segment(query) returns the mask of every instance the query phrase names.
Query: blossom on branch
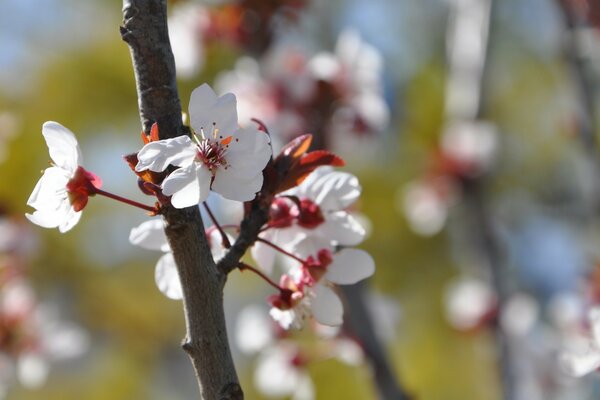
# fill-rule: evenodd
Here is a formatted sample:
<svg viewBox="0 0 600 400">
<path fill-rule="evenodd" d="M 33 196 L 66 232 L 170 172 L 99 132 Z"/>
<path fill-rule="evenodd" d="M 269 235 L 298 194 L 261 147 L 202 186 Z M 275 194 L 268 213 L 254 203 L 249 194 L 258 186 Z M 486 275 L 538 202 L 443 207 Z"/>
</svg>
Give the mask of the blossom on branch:
<svg viewBox="0 0 600 400">
<path fill-rule="evenodd" d="M 191 125 L 194 131 L 192 138 L 185 136 L 150 142 L 143 147 L 138 154 L 138 163 L 135 168 L 136 171 L 148 170 L 158 172 L 166 170 L 169 165 L 179 167 L 164 179 L 162 183 L 163 194 L 169 196 L 174 207 L 179 208 L 194 206 L 207 198 L 211 189 L 230 200 L 243 201 L 252 200 L 263 185 L 262 171 L 272 155 L 269 136 L 254 127 L 239 128 L 237 119 L 236 100 L 234 95 L 229 93 L 218 98 L 209 85 L 205 84 L 192 91 L 189 110 Z"/>
<path fill-rule="evenodd" d="M 182 289 L 177 269 L 176 263 L 165 233 L 163 220 L 157 219 L 153 219 L 144 222 L 131 230 L 129 238 L 130 243 L 148 250 L 161 251 L 164 253 L 157 262 L 155 270 L 155 281 L 158 288 L 166 297 L 176 300 L 181 300 L 183 295 Z M 222 244 L 222 239 L 218 230 L 211 227 L 207 229 L 206 233 L 213 257 L 216 261 L 223 257 L 224 251 Z"/>
<path fill-rule="evenodd" d="M 355 218 L 345 210 L 355 203 L 360 195 L 361 189 L 358 179 L 354 175 L 344 172 L 335 171 L 332 167 L 323 166 L 316 169 L 299 185 L 283 193 L 272 202 L 270 219 L 267 230 L 260 237 L 302 257 L 314 254 L 323 247 L 340 246 L 354 246 L 363 241 L 366 231 Z M 252 255 L 263 269 L 270 271 L 274 262 L 276 253 L 272 248 L 261 242 L 257 242 L 252 249 Z"/>
<path fill-rule="evenodd" d="M 26 203 L 37 210 L 32 214 L 25 215 L 33 223 L 46 228 L 53 228 L 58 227 L 61 233 L 69 231 L 79 220 L 81 216 L 81 210 L 86 206 L 89 196 L 94 195 L 97 189 L 101 187 L 102 183 L 99 177 L 81 167 L 81 152 L 74 134 L 59 123 L 50 121 L 43 124 L 42 132 L 48 147 L 53 166 L 46 169 Z"/>
</svg>

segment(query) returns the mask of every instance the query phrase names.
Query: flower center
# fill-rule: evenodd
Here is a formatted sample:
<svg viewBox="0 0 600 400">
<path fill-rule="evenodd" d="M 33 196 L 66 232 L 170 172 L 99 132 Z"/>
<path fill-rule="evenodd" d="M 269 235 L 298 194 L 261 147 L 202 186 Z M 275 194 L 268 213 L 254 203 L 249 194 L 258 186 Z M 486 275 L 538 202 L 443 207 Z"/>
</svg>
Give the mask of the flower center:
<svg viewBox="0 0 600 400">
<path fill-rule="evenodd" d="M 310 286 L 317 282 L 324 276 L 327 271 L 327 267 L 331 264 L 332 260 L 332 255 L 330 251 L 326 249 L 322 249 L 318 252 L 316 257 L 312 256 L 308 257 L 303 267 L 308 276 L 306 276 L 307 280 L 307 284 Z"/>
<path fill-rule="evenodd" d="M 303 227 L 309 229 L 313 229 L 322 224 L 325 220 L 320 208 L 317 204 L 312 201 L 308 199 L 302 199 L 300 202 L 300 209 L 298 217 L 298 224 Z"/>
<path fill-rule="evenodd" d="M 228 163 L 225 156 L 229 148 L 229 145 L 233 138 L 231 135 L 226 137 L 219 135 L 219 129 L 217 128 L 215 123 L 213 123 L 212 130 L 212 134 L 208 137 L 206 136 L 203 128 L 201 128 L 201 138 L 194 134 L 193 137 L 197 144 L 197 149 L 196 161 L 204 163 L 209 170 L 214 174 L 219 167 L 228 168 Z"/>
<path fill-rule="evenodd" d="M 79 166 L 72 177 L 66 185 L 66 189 L 68 193 L 69 200 L 76 212 L 81 211 L 86 206 L 89 196 L 96 194 L 96 189 L 100 189 L 102 182 L 99 177 Z"/>
<path fill-rule="evenodd" d="M 293 223 L 294 219 L 299 215 L 295 207 L 291 207 L 288 200 L 283 198 L 276 198 L 272 203 L 269 212 L 269 225 L 275 228 L 285 228 L 290 227 Z"/>
</svg>

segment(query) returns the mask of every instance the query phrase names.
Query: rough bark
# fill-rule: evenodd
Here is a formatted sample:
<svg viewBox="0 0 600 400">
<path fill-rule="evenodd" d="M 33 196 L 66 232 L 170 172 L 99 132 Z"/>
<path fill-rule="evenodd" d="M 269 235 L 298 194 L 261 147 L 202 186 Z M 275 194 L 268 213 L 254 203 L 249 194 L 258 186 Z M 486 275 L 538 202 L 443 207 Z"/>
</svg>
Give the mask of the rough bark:
<svg viewBox="0 0 600 400">
<path fill-rule="evenodd" d="M 217 268 L 211 254 L 198 206 L 179 210 L 167 205 L 162 212 L 165 223 L 165 231 L 175 258 L 183 291 L 183 301 L 187 332 L 183 345 L 194 366 L 203 399 L 243 399 L 243 393 L 239 383 L 229 348 L 223 309 L 223 289 L 226 278 Z M 143 130 L 148 134 L 152 124 L 157 121 L 161 139 L 182 135 L 188 133 L 181 120 L 181 108 L 176 85 L 174 60 L 169 41 L 166 14 L 166 0 L 123 0 L 123 22 L 120 35 L 130 48 L 136 81 L 140 115 Z"/>
</svg>

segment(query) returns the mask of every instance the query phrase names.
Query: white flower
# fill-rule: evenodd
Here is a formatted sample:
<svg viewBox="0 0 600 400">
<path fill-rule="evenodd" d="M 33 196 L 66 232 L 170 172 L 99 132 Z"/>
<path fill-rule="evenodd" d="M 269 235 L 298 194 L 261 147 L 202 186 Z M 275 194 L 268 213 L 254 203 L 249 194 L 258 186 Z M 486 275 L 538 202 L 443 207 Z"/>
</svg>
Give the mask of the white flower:
<svg viewBox="0 0 600 400">
<path fill-rule="evenodd" d="M 281 207 L 276 210 L 275 220 L 272 228 L 265 231 L 260 237 L 302 256 L 308 256 L 315 253 L 322 248 L 334 245 L 351 246 L 359 244 L 365 236 L 366 232 L 357 220 L 345 210 L 357 200 L 361 192 L 361 188 L 357 178 L 350 173 L 335 171 L 332 167 L 324 166 L 316 169 L 297 187 L 283 193 L 284 196 L 296 196 L 300 201 L 300 208 L 295 205 L 285 208 L 285 204 L 281 204 L 282 198 L 276 199 L 272 207 Z M 276 253 L 272 248 L 258 241 L 252 248 L 252 254 L 259 265 L 267 271 L 271 271 Z"/>
<path fill-rule="evenodd" d="M 171 201 L 174 207 L 179 208 L 193 206 L 206 199 L 211 189 L 228 199 L 239 201 L 248 201 L 253 199 L 262 186 L 263 180 L 262 171 L 271 156 L 271 150 L 268 135 L 254 127 L 240 128 L 237 123 L 236 98 L 231 92 L 218 98 L 209 85 L 205 84 L 192 91 L 189 114 L 191 125 L 195 132 L 192 139 L 186 136 L 152 142 L 145 145 L 138 154 L 137 172 L 148 169 L 157 172 L 163 171 L 170 165 L 181 167 L 169 175 L 162 183 L 163 194 L 172 197 Z"/>
<path fill-rule="evenodd" d="M 88 196 L 101 186 L 101 182 L 99 178 L 80 167 L 81 161 L 81 153 L 76 138 L 72 132 L 58 123 L 49 121 L 43 124 L 42 132 L 48 147 L 53 166 L 46 169 L 26 203 L 37 210 L 32 214 L 25 214 L 31 222 L 43 227 L 50 228 L 58 227 L 63 233 L 71 229 L 79 220 L 81 216 L 81 211 L 87 203 Z"/>
<path fill-rule="evenodd" d="M 333 284 L 342 285 L 354 284 L 369 277 L 374 273 L 375 267 L 373 258 L 366 252 L 362 250 L 349 248 L 341 250 L 333 255 L 327 250 L 321 250 L 318 255 L 318 259 L 312 258 L 303 266 L 304 271 L 316 283 L 311 287 L 312 295 L 310 306 L 313 315 L 320 324 L 331 326 L 337 326 L 343 324 L 343 303 L 333 288 Z"/>
<path fill-rule="evenodd" d="M 310 377 L 302 364 L 302 358 L 295 346 L 287 343 L 281 343 L 271 347 L 262 353 L 257 362 L 257 366 L 254 373 L 254 381 L 256 386 L 261 392 L 270 397 L 286 397 L 290 396 L 293 400 L 311 400 L 315 398 L 315 393 L 314 386 Z"/>
<path fill-rule="evenodd" d="M 566 373 L 575 377 L 580 377 L 588 374 L 600 368 L 600 307 L 595 307 L 590 310 L 588 317 L 591 330 L 591 335 L 585 338 L 581 337 L 572 337 L 566 344 L 566 349 L 559 357 L 559 363 Z"/>
<path fill-rule="evenodd" d="M 144 222 L 131 230 L 129 238 L 130 243 L 149 250 L 162 251 L 164 254 L 159 259 L 156 265 L 155 272 L 155 281 L 160 291 L 167 297 L 171 299 L 178 300 L 182 299 L 183 294 L 174 257 L 164 231 L 164 225 L 162 220 L 158 219 L 154 219 Z M 217 229 L 208 229 L 208 238 L 213 258 L 217 261 L 224 256 L 224 250 L 221 244 L 221 236 Z"/>
<path fill-rule="evenodd" d="M 472 278 L 462 278 L 459 280 L 455 281 L 450 284 L 446 292 L 445 300 L 446 316 L 451 325 L 455 328 L 461 330 L 469 330 L 479 327 L 493 311 L 496 306 L 496 297 L 489 285 L 480 280 Z"/>
<path fill-rule="evenodd" d="M 372 275 L 375 269 L 374 261 L 368 253 L 362 250 L 354 249 L 343 249 L 333 255 L 328 249 L 321 249 L 315 257 L 310 256 L 302 266 L 294 271 L 291 278 L 284 274 L 281 281 L 280 287 L 290 290 L 269 298 L 272 307 L 269 315 L 285 329 L 294 328 L 301 328 L 306 317 L 312 315 L 318 323 L 329 326 L 340 326 L 343 322 L 343 304 L 336 291 L 334 285 L 345 285 L 354 284 Z"/>
</svg>

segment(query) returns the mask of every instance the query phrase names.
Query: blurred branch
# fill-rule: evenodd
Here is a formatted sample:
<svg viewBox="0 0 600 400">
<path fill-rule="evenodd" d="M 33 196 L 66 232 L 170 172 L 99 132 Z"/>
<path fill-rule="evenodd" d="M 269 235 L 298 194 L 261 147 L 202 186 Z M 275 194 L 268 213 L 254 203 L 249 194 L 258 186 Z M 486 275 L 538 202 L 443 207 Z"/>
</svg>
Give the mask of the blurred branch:
<svg viewBox="0 0 600 400">
<path fill-rule="evenodd" d="M 207 399 L 244 399 L 230 352 L 223 309 L 223 289 L 226 277 L 217 268 L 211 254 L 198 206 L 179 210 L 167 205 L 162 210 L 166 226 L 165 231 L 175 258 L 183 292 L 183 301 L 187 333 L 182 346 L 190 357 L 197 376 L 202 398 Z M 167 26 L 166 0 L 123 0 L 123 24 L 121 28 L 122 39 L 129 45 L 136 79 L 140 116 L 144 132 L 149 133 L 152 122 L 157 122 L 161 139 L 187 134 L 182 122 L 180 103 L 176 85 L 174 60 L 169 41 Z"/>
<path fill-rule="evenodd" d="M 575 7 L 573 3 L 566 0 L 556 0 L 562 13 L 565 25 L 568 31 L 567 38 L 564 43 L 564 53 L 569 65 L 571 74 L 576 86 L 576 90 L 579 97 L 582 109 L 578 116 L 579 138 L 588 159 L 592 164 L 596 172 L 593 190 L 594 198 L 594 211 L 600 210 L 600 156 L 596 134 L 596 128 L 597 114 L 595 109 L 594 92 L 593 94 L 594 83 L 586 67 L 587 57 L 579 39 L 579 31 L 586 27 L 586 18 Z"/>
<path fill-rule="evenodd" d="M 352 335 L 358 339 L 368 359 L 374 375 L 375 385 L 378 394 L 378 398 L 384 400 L 409 400 L 412 398 L 398 383 L 393 369 L 388 360 L 382 344 L 376 335 L 374 329 L 372 319 L 366 306 L 366 301 L 365 296 L 368 288 L 363 281 L 358 284 L 340 287 L 345 297 L 347 309 L 345 311 L 345 327 Z"/>
<path fill-rule="evenodd" d="M 492 0 L 454 0 L 448 32 L 448 58 L 449 68 L 446 87 L 446 125 L 451 126 L 454 122 L 467 121 L 478 122 L 482 120 L 484 98 L 483 93 L 483 79 L 489 48 L 489 38 L 492 9 Z M 463 195 L 463 201 L 470 218 L 470 227 L 469 231 L 473 243 L 489 268 L 492 284 L 498 300 L 498 314 L 500 316 L 510 294 L 506 274 L 506 269 L 499 244 L 493 229 L 492 218 L 484 194 L 485 174 L 475 177 L 460 177 Z M 514 356 L 508 336 L 497 319 L 492 327 L 496 344 L 503 395 L 504 400 L 512 400 L 516 398 L 516 377 L 513 366 Z"/>
</svg>

